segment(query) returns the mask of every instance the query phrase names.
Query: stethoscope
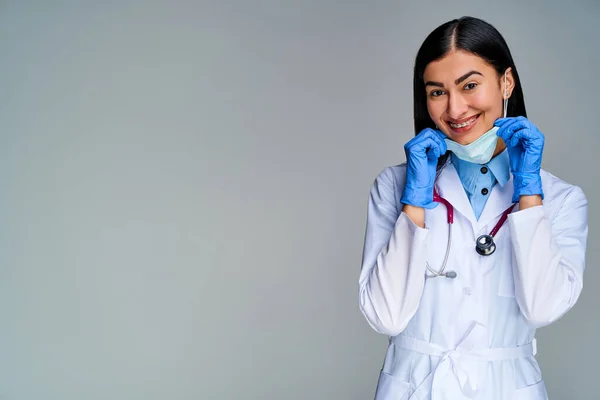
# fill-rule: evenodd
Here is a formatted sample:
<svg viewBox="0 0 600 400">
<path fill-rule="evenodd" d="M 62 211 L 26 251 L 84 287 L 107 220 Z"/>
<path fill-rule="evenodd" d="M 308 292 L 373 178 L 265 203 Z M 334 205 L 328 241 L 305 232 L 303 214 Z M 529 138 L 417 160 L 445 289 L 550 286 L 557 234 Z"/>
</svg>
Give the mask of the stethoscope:
<svg viewBox="0 0 600 400">
<path fill-rule="evenodd" d="M 453 206 L 445 199 L 440 196 L 434 188 L 433 201 L 444 204 L 447 210 L 448 234 L 447 248 L 442 266 L 439 271 L 434 271 L 430 266 L 428 262 L 426 264 L 427 269 L 433 274 L 431 275 L 426 273 L 426 277 L 431 278 L 441 276 L 452 279 L 457 278 L 457 273 L 454 271 L 450 271 L 444 272 L 448 259 L 451 243 L 454 212 Z M 494 253 L 496 248 L 494 237 L 507 219 L 509 214 L 512 212 L 515 204 L 512 204 L 509 208 L 505 210 L 496 224 L 490 233 L 479 236 L 476 241 L 475 251 L 482 256 L 488 256 Z"/>
</svg>

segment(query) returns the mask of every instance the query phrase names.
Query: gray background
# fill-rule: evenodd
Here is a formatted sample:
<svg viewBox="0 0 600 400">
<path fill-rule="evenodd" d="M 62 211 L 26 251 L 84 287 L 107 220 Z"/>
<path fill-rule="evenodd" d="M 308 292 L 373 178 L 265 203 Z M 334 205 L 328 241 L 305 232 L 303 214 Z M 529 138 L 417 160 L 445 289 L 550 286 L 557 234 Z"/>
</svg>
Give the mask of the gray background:
<svg viewBox="0 0 600 400">
<path fill-rule="evenodd" d="M 0 2 L 0 374 L 0 399 L 70 400 L 121 399 L 372 399 L 387 340 L 370 330 L 358 310 L 358 280 L 368 192 L 374 178 L 384 167 L 404 161 L 403 145 L 412 135 L 412 67 L 416 50 L 428 32 L 447 20 L 467 14 L 482 17 L 495 25 L 509 42 L 523 81 L 529 116 L 547 136 L 544 167 L 567 181 L 582 186 L 590 202 L 588 269 L 580 302 L 565 318 L 539 332 L 539 358 L 552 399 L 598 399 L 599 276 L 597 159 L 600 52 L 598 26 L 600 7 L 597 1 L 451 1 L 330 1 L 163 2 L 7 1 Z"/>
</svg>

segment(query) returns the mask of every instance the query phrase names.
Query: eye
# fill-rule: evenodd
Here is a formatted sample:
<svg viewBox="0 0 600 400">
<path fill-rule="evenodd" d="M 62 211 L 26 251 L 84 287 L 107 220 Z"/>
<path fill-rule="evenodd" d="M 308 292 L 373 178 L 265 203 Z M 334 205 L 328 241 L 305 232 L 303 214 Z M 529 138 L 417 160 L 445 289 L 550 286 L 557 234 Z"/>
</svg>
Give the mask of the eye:
<svg viewBox="0 0 600 400">
<path fill-rule="evenodd" d="M 476 86 L 478 86 L 477 83 L 473 82 L 466 84 L 464 87 L 465 90 L 471 90 L 475 89 Z"/>
<path fill-rule="evenodd" d="M 445 93 L 441 90 L 434 90 L 430 92 L 430 96 L 433 97 L 438 97 L 444 94 Z"/>
</svg>

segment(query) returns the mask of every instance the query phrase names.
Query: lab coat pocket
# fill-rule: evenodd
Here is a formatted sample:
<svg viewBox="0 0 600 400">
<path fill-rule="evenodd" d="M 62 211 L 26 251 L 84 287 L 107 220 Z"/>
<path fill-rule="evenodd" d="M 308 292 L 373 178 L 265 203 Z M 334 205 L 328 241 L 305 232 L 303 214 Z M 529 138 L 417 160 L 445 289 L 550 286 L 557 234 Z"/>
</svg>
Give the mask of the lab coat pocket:
<svg viewBox="0 0 600 400">
<path fill-rule="evenodd" d="M 516 400 L 548 400 L 547 394 L 544 381 L 542 381 L 527 387 L 516 390 L 516 394 L 514 398 Z"/>
<path fill-rule="evenodd" d="M 404 400 L 408 399 L 410 383 L 406 382 L 383 371 L 380 374 L 376 393 L 375 400 Z"/>
</svg>

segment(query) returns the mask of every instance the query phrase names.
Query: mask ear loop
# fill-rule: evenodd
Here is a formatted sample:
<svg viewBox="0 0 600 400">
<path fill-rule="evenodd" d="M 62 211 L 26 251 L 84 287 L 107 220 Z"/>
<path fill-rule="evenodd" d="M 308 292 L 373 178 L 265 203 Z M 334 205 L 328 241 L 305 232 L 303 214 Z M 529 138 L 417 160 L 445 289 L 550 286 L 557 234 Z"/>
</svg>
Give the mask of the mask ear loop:
<svg viewBox="0 0 600 400">
<path fill-rule="evenodd" d="M 505 70 L 504 79 L 504 99 L 503 104 L 504 118 L 508 117 L 507 116 L 508 97 L 507 84 L 506 77 L 507 79 L 507 70 Z"/>
</svg>

